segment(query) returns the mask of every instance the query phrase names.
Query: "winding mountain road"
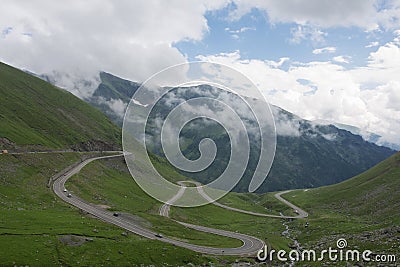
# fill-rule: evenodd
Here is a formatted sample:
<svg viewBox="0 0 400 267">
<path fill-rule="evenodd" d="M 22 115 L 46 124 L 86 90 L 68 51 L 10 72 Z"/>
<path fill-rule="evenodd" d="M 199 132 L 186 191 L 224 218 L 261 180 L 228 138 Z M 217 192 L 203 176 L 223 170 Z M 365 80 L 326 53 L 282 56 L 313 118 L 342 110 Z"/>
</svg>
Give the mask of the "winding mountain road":
<svg viewBox="0 0 400 267">
<path fill-rule="evenodd" d="M 274 195 L 277 199 L 293 209 L 298 215 L 294 216 L 279 215 L 260 213 L 244 210 L 228 206 L 215 201 L 207 195 L 203 189 L 202 185 L 198 182 L 194 181 L 181 181 L 177 183 L 184 187 L 182 187 L 183 191 L 184 191 L 185 187 L 185 183 L 190 183 L 195 184 L 198 192 L 207 200 L 211 203 L 219 207 L 229 210 L 256 216 L 265 217 L 277 218 L 288 219 L 295 219 L 304 218 L 308 217 L 308 213 L 300 208 L 281 197 L 281 195 L 291 192 L 293 190 L 282 191 L 284 192 L 279 192 Z M 184 192 L 179 192 L 176 196 L 167 202 L 168 203 L 163 205 L 160 210 L 160 215 L 167 217 L 170 215 L 168 213 L 170 208 L 164 206 L 169 206 L 183 195 Z M 179 193 L 181 195 L 176 199 Z"/>
<path fill-rule="evenodd" d="M 224 255 L 236 255 L 241 256 L 254 255 L 264 246 L 264 242 L 258 238 L 238 233 L 211 228 L 177 221 L 177 222 L 186 227 L 205 232 L 238 239 L 244 242 L 242 246 L 235 248 L 219 248 L 202 246 L 191 244 L 177 240 L 168 237 L 164 237 L 125 218 L 118 216 L 114 216 L 114 213 L 103 209 L 76 196 L 72 195 L 65 191 L 65 184 L 68 179 L 79 172 L 81 169 L 91 162 L 97 160 L 123 156 L 122 151 L 120 154 L 114 155 L 94 157 L 86 160 L 66 172 L 53 182 L 53 190 L 56 195 L 66 202 L 104 221 L 115 225 L 134 233 L 147 238 L 164 242 L 189 249 L 198 252 L 207 254 Z M 213 201 L 213 204 L 231 210 L 245 213 L 257 216 L 262 216 L 282 218 L 302 218 L 307 216 L 307 213 L 302 210 L 291 203 L 283 199 L 280 195 L 287 192 L 289 191 L 275 194 L 279 200 L 300 212 L 298 216 L 293 217 L 289 216 L 284 216 L 270 215 L 251 212 L 229 207 Z M 165 204 L 161 206 L 159 214 L 168 218 L 171 205 L 183 195 L 186 188 L 184 184 L 180 182 L 182 186 L 181 190 Z M 204 197 L 208 197 L 199 185 L 201 184 L 196 184 L 198 192 Z"/>
</svg>

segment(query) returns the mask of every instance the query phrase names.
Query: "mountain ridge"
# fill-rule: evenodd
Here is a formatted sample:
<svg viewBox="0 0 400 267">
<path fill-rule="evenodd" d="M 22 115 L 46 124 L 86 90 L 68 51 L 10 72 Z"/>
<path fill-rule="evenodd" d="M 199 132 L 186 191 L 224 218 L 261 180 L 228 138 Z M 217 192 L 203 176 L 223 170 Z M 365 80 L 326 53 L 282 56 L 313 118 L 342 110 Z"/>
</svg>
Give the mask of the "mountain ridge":
<svg viewBox="0 0 400 267">
<path fill-rule="evenodd" d="M 393 143 L 385 141 L 381 141 L 382 136 L 379 135 L 371 132 L 364 131 L 357 127 L 352 125 L 323 120 L 317 120 L 313 122 L 315 122 L 321 124 L 331 124 L 340 129 L 346 130 L 356 135 L 360 135 L 364 140 L 375 144 L 380 146 L 384 146 L 392 149 L 396 151 L 400 151 L 400 144 Z"/>
<path fill-rule="evenodd" d="M 277 131 L 277 147 L 275 160 L 268 178 L 257 192 L 262 192 L 298 188 L 315 187 L 340 182 L 357 174 L 364 171 L 393 154 L 393 150 L 363 140 L 361 136 L 353 134 L 349 131 L 340 129 L 333 125 L 321 125 L 303 119 L 281 108 L 271 105 L 272 110 L 274 114 Z M 113 104 L 117 103 L 127 106 L 132 96 L 140 86 L 140 84 L 119 78 L 111 74 L 101 73 L 102 82 L 94 92 L 93 97 L 85 100 L 100 109 L 117 123 L 121 125 L 123 117 L 113 112 Z M 186 129 L 182 136 L 187 142 L 183 145 L 184 149 L 183 154 L 189 158 L 196 159 L 199 155 L 198 147 L 201 137 L 205 137 L 210 132 L 215 132 L 216 128 L 209 128 L 205 125 L 202 131 Z M 208 183 L 210 176 L 216 173 L 221 173 L 226 161 L 216 158 L 217 162 L 222 163 L 221 168 L 205 170 L 202 174 L 182 173 L 186 176 L 192 177 L 203 183 Z M 234 190 L 240 192 L 247 191 L 247 184 L 251 178 L 248 172 Z M 222 144 L 227 143 L 228 139 L 218 132 L 216 142 Z M 169 108 L 159 106 L 156 110 L 161 117 L 168 112 Z M 175 98 L 188 98 L 190 94 L 182 90 Z M 225 146 L 219 145 L 222 150 L 221 154 L 229 154 Z M 162 152 L 159 148 L 151 151 L 162 156 Z"/>
<path fill-rule="evenodd" d="M 364 141 L 359 135 L 354 135 L 349 131 L 340 129 L 333 125 L 321 125 L 301 118 L 276 106 L 271 105 L 277 128 L 277 146 L 275 160 L 267 179 L 259 189 L 257 193 L 288 189 L 314 187 L 336 183 L 347 179 L 364 171 L 393 154 L 393 150 Z M 91 97 L 84 100 L 101 111 L 117 124 L 121 125 L 125 108 L 134 93 L 139 88 L 141 84 L 118 78 L 111 74 L 103 72 L 100 75 L 102 81 Z M 199 157 L 198 144 L 204 134 L 212 132 L 217 134 L 216 142 L 220 145 L 219 153 L 229 155 L 230 151 L 226 150 L 225 144 L 230 140 L 221 131 L 211 127 L 208 132 L 206 127 L 201 131 L 194 131 L 187 128 L 183 136 L 187 142 L 183 153 L 189 158 L 194 159 Z M 197 174 L 181 172 L 184 176 L 192 177 L 203 183 L 209 183 L 214 175 L 220 173 L 226 165 L 227 159 L 217 158 L 216 162 L 221 166 L 213 169 L 209 168 Z M 257 152 L 252 152 L 249 167 L 244 176 L 234 190 L 238 192 L 243 192 L 247 191 L 249 181 L 257 160 Z M 162 150 L 151 150 L 159 156 L 163 156 Z M 160 112 L 168 112 L 165 107 L 158 110 Z M 119 114 L 113 110 L 119 110 Z"/>
</svg>

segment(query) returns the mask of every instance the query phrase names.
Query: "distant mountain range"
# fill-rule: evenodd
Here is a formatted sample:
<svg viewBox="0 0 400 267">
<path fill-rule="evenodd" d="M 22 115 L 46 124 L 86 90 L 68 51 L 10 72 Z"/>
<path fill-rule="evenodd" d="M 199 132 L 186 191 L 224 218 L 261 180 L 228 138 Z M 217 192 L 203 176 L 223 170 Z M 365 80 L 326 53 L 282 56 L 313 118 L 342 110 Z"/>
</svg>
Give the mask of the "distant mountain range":
<svg viewBox="0 0 400 267">
<path fill-rule="evenodd" d="M 273 191 L 294 188 L 317 187 L 323 185 L 333 184 L 347 179 L 364 171 L 395 153 L 392 149 L 374 144 L 365 140 L 361 136 L 331 124 L 323 124 L 304 120 L 295 115 L 276 106 L 272 106 L 277 128 L 277 147 L 275 159 L 268 178 L 257 192 Z M 122 121 L 125 109 L 132 96 L 140 86 L 140 84 L 119 78 L 103 71 L 100 75 L 101 82 L 91 98 L 84 99 L 89 103 L 101 110 L 118 125 L 122 125 Z M 184 154 L 189 158 L 196 159 L 199 155 L 198 142 L 206 136 L 212 138 L 216 143 L 221 155 L 229 155 L 231 148 L 225 145 L 230 142 L 228 136 L 221 133 L 221 129 L 217 129 L 213 126 L 201 125 L 200 130 L 188 129 L 182 132 L 184 139 L 190 142 L 185 144 Z M 215 178 L 217 174 L 221 173 L 227 164 L 228 158 L 217 155 L 216 161 L 219 164 L 213 164 L 205 170 L 197 174 L 183 173 L 200 181 L 206 183 Z M 255 145 L 250 154 L 251 159 L 247 170 L 241 182 L 236 186 L 235 191 L 247 191 L 248 184 L 252 173 L 257 163 L 258 153 Z M 170 108 L 158 108 L 158 116 L 163 116 Z M 161 147 L 153 147 L 153 152 L 163 156 Z M 214 132 L 214 136 L 207 134 Z"/>
<path fill-rule="evenodd" d="M 397 151 L 400 151 L 400 144 L 391 143 L 386 141 L 381 141 L 382 136 L 379 135 L 374 133 L 363 131 L 359 128 L 351 125 L 349 125 L 333 122 L 321 120 L 318 120 L 314 122 L 316 123 L 325 125 L 330 124 L 331 124 L 341 129 L 347 130 L 348 131 L 356 135 L 360 135 L 365 140 L 372 143 L 390 148 Z"/>
<path fill-rule="evenodd" d="M 1 81 L 2 89 L 1 93 L 7 104 L 1 106 L 0 135 L 4 148 L 13 144 L 29 146 L 56 148 L 94 149 L 99 143 L 113 147 L 120 145 L 120 130 L 109 121 L 100 113 L 69 93 L 54 87 L 47 83 L 3 64 Z M 333 184 L 347 179 L 364 171 L 395 153 L 394 150 L 366 141 L 358 135 L 331 124 L 311 122 L 301 118 L 276 106 L 271 106 L 275 119 L 277 134 L 277 146 L 275 159 L 267 179 L 257 191 L 264 192 L 295 188 L 305 188 Z M 186 157 L 193 159 L 199 157 L 198 144 L 203 137 L 209 137 L 215 141 L 219 152 L 214 164 L 197 174 L 181 172 L 185 175 L 206 183 L 215 178 L 223 171 L 229 159 L 230 151 L 229 138 L 218 126 L 200 123 L 200 128 L 186 127 L 182 133 L 182 138 L 185 142 L 183 153 Z M 121 126 L 125 109 L 132 96 L 141 85 L 106 73 L 100 73 L 101 82 L 91 97 L 83 99 L 100 110 L 117 124 Z M 258 161 L 259 150 L 257 140 L 252 138 L 249 164 L 243 178 L 234 190 L 239 192 L 246 191 L 253 171 Z M 164 116 L 171 107 L 160 106 L 154 116 Z M 160 156 L 164 156 L 160 147 L 154 144 L 152 151 Z M 149 135 L 157 136 L 157 132 L 149 131 Z M 185 90 L 178 91 L 177 96 L 181 96 Z M 196 95 L 185 95 L 190 98 Z M 209 90 L 205 86 L 201 90 Z M 52 81 L 47 76 L 46 81 Z M 54 126 L 46 127 L 49 123 Z"/>
</svg>

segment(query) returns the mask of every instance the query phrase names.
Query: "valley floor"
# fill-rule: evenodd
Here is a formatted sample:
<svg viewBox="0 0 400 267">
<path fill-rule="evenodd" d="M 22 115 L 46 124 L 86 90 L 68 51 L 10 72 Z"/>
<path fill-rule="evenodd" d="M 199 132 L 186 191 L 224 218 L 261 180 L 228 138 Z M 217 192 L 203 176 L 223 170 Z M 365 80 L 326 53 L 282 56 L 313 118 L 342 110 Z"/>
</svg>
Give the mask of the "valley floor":
<svg viewBox="0 0 400 267">
<path fill-rule="evenodd" d="M 178 224 L 174 220 L 255 236 L 267 243 L 271 248 L 288 250 L 298 241 L 302 249 L 322 249 L 330 246 L 335 248 L 337 239 L 346 238 L 349 248 L 369 249 L 376 253 L 389 253 L 398 256 L 400 237 L 398 202 L 398 169 L 389 168 L 393 165 L 400 166 L 398 154 L 391 162 L 372 170 L 372 174 L 354 178 L 341 184 L 310 190 L 298 190 L 289 193 L 283 197 L 310 212 L 309 218 L 296 220 L 261 217 L 226 209 L 220 206 L 211 205 L 195 208 L 171 208 L 169 212 L 171 220 L 158 215 L 161 204 L 149 197 L 134 183 L 122 159 L 107 159 L 90 163 L 67 182 L 66 186 L 71 193 L 112 212 L 116 212 L 155 232 L 182 242 L 217 247 L 238 247 L 238 240 L 195 231 Z M 0 155 L 1 182 L 0 187 L 2 218 L 0 222 L 0 265 L 27 265 L 32 266 L 55 265 L 67 265 L 71 266 L 90 265 L 118 266 L 139 264 L 150 265 L 212 265 L 221 266 L 238 261 L 256 263 L 254 258 L 206 255 L 154 240 L 150 240 L 130 233 L 112 225 L 99 221 L 81 210 L 71 207 L 53 194 L 48 186 L 48 178 L 91 155 L 84 153 L 55 153 L 34 155 Z M 271 192 L 263 195 L 230 193 L 220 200 L 221 204 L 248 211 L 296 216 L 292 208 L 278 201 Z M 386 179 L 386 187 L 381 187 L 382 179 Z M 307 262 L 306 264 L 317 266 L 321 263 Z M 358 188 L 359 196 L 354 195 L 354 188 Z M 378 197 L 381 193 L 387 196 L 383 199 Z M 332 201 L 335 196 L 341 201 Z M 381 201 L 386 201 L 386 207 Z"/>
</svg>

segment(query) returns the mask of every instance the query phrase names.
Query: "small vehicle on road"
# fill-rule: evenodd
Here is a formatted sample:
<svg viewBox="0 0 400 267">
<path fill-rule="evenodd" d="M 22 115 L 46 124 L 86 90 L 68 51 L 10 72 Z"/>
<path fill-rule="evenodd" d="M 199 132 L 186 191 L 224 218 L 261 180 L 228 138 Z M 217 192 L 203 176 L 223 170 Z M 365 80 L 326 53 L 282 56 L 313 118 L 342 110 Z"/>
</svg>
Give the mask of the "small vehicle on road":
<svg viewBox="0 0 400 267">
<path fill-rule="evenodd" d="M 68 193 L 67 197 L 71 198 L 72 197 L 71 193 Z"/>
<path fill-rule="evenodd" d="M 119 213 L 118 212 L 115 212 L 114 211 L 113 216 L 118 217 L 119 215 Z"/>
<path fill-rule="evenodd" d="M 163 235 L 159 233 L 155 234 L 155 236 L 159 238 L 163 238 Z"/>
<path fill-rule="evenodd" d="M 63 192 L 67 192 L 67 189 L 64 188 Z"/>
</svg>

